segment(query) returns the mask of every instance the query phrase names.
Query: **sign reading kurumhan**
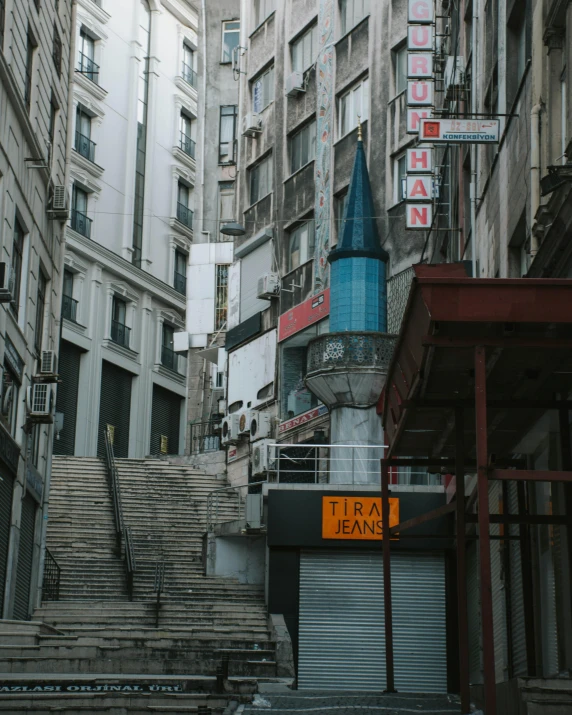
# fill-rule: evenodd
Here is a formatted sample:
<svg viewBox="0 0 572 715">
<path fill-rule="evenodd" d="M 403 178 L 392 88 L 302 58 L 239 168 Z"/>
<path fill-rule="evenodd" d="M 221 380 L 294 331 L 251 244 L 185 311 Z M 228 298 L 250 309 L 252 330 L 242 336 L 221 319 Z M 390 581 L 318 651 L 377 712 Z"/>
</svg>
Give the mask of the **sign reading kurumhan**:
<svg viewBox="0 0 572 715">
<path fill-rule="evenodd" d="M 329 497 L 322 497 L 322 539 L 368 540 L 382 540 L 382 501 L 380 497 Z M 393 527 L 399 524 L 399 498 L 389 498 L 389 526 Z"/>
</svg>

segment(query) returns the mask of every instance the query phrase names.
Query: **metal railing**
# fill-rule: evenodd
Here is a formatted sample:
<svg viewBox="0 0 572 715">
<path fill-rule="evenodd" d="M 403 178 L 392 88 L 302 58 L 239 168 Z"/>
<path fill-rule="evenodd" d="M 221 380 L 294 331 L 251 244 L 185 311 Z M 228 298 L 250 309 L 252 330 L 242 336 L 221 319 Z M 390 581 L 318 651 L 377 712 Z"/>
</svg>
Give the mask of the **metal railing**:
<svg viewBox="0 0 572 715">
<path fill-rule="evenodd" d="M 186 226 L 191 230 L 193 226 L 193 211 L 183 204 L 179 202 L 177 204 L 177 220 L 181 223 Z"/>
<path fill-rule="evenodd" d="M 78 71 L 89 79 L 95 84 L 99 85 L 99 73 L 100 67 L 91 59 L 81 52 L 79 54 L 79 62 Z"/>
<path fill-rule="evenodd" d="M 53 555 L 46 546 L 45 553 L 44 572 L 42 592 L 42 599 L 46 601 L 55 601 L 59 600 L 59 592 L 61 572 L 61 568 L 56 561 Z"/>
<path fill-rule="evenodd" d="M 175 290 L 183 295 L 186 295 L 186 283 L 187 279 L 185 275 L 175 271 L 174 278 L 174 286 Z"/>
<path fill-rule="evenodd" d="M 213 451 L 218 451 L 220 448 L 220 429 L 215 429 L 215 425 L 220 424 L 213 421 L 204 421 L 206 422 L 193 423 L 190 425 L 191 429 L 191 450 L 192 454 L 200 454 Z"/>
<path fill-rule="evenodd" d="M 131 328 L 120 322 L 112 319 L 111 324 L 111 340 L 116 343 L 125 347 L 129 348 L 130 344 L 130 336 Z"/>
<path fill-rule="evenodd" d="M 116 532 L 116 544 L 118 553 L 121 554 L 122 550 L 122 544 L 124 547 L 123 552 L 129 598 L 133 601 L 134 574 L 136 570 L 136 563 L 133 538 L 129 527 L 125 525 L 124 521 L 118 471 L 116 465 L 114 456 L 113 445 L 110 438 L 109 431 L 106 427 L 104 431 L 106 461 L 109 484 L 113 505 L 114 520 Z"/>
<path fill-rule="evenodd" d="M 62 297 L 62 317 L 73 322 L 77 322 L 77 313 L 78 301 L 73 299 L 72 297 L 64 294 Z"/>
<path fill-rule="evenodd" d="M 223 487 L 210 492 L 207 497 L 207 531 L 211 531 L 216 524 L 245 519 L 246 517 L 246 498 L 248 494 L 253 494 L 260 493 L 262 487 L 268 480 L 262 479 L 261 481 L 240 485 Z"/>
<path fill-rule="evenodd" d="M 156 562 L 155 567 L 154 590 L 156 594 L 156 628 L 159 628 L 159 620 L 161 604 L 161 598 L 164 587 L 165 575 L 165 561 L 163 556 L 161 560 Z"/>
<path fill-rule="evenodd" d="M 197 86 L 197 73 L 187 64 L 184 61 L 182 64 L 182 76 L 185 81 L 190 85 L 196 88 Z"/>
<path fill-rule="evenodd" d="M 91 230 L 92 220 L 84 214 L 79 211 L 75 209 L 71 209 L 71 227 L 73 230 L 87 238 L 91 238 Z"/>
<path fill-rule="evenodd" d="M 88 137 L 84 135 L 79 132 L 76 132 L 75 143 L 75 151 L 85 158 L 94 164 L 95 158 L 95 150 L 96 144 Z"/>
<path fill-rule="evenodd" d="M 195 152 L 196 146 L 195 141 L 190 138 L 185 132 L 181 131 L 180 134 L 180 146 L 181 150 L 191 158 L 195 159 Z"/>
<path fill-rule="evenodd" d="M 178 355 L 175 351 L 170 348 L 166 346 L 162 346 L 161 355 L 161 364 L 165 367 L 175 372 L 179 372 L 178 367 Z"/>
</svg>

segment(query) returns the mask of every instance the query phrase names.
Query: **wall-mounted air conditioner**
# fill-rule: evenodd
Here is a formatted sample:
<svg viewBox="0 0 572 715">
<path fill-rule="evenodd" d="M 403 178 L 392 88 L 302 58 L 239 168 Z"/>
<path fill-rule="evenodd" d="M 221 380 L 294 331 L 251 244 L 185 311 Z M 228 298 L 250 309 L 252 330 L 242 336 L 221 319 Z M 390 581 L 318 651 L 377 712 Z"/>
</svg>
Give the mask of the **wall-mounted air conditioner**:
<svg viewBox="0 0 572 715">
<path fill-rule="evenodd" d="M 261 127 L 262 123 L 260 116 L 256 113 L 250 113 L 243 116 L 242 129 L 242 136 L 253 137 L 262 131 Z"/>
<path fill-rule="evenodd" d="M 54 397 L 54 385 L 47 383 L 37 383 L 27 388 L 27 407 L 29 417 L 39 422 L 52 422 L 52 412 Z"/>
<path fill-rule="evenodd" d="M 280 293 L 280 279 L 277 273 L 264 273 L 258 280 L 257 297 L 260 299 L 270 299 L 279 297 Z"/>
<path fill-rule="evenodd" d="M 221 445 L 227 445 L 234 444 L 239 441 L 239 433 L 238 428 L 240 415 L 237 413 L 233 413 L 223 418 L 221 432 Z"/>
<path fill-rule="evenodd" d="M 249 410 L 247 410 L 239 413 L 238 430 L 239 435 L 246 435 L 250 434 L 250 427 L 251 417 L 253 413 Z"/>
<path fill-rule="evenodd" d="M 251 412 L 250 429 L 250 441 L 254 442 L 260 439 L 266 438 L 271 436 L 271 430 L 272 426 L 270 414 L 263 412 Z"/>
<path fill-rule="evenodd" d="M 444 73 L 444 87 L 447 98 L 450 98 L 454 90 L 462 88 L 465 83 L 465 62 L 463 56 L 451 56 L 446 57 L 446 61 Z"/>
<path fill-rule="evenodd" d="M 306 91 L 304 85 L 304 77 L 302 72 L 298 71 L 295 71 L 286 78 L 285 89 L 286 95 L 290 97 L 297 96 L 298 94 Z"/>
<path fill-rule="evenodd" d="M 41 356 L 39 362 L 39 374 L 42 376 L 52 376 L 57 374 L 57 356 L 54 350 L 45 350 L 41 352 Z"/>
<path fill-rule="evenodd" d="M 262 475 L 273 469 L 275 464 L 275 449 L 272 445 L 272 440 L 261 440 L 253 444 L 251 456 L 252 476 Z"/>
<path fill-rule="evenodd" d="M 15 275 L 10 264 L 6 262 L 0 262 L 0 302 L 11 302 L 15 300 Z"/>
<path fill-rule="evenodd" d="M 48 208 L 48 213 L 54 218 L 65 220 L 68 218 L 69 208 L 68 193 L 66 187 L 63 185 L 54 185 L 50 202 Z"/>
</svg>

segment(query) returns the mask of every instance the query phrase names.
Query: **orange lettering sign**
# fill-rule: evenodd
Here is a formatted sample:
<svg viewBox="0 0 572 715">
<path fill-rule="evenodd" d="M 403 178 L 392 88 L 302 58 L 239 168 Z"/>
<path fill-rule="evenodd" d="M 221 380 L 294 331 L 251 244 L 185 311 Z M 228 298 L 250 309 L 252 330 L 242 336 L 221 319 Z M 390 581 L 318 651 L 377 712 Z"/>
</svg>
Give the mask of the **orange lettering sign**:
<svg viewBox="0 0 572 715">
<path fill-rule="evenodd" d="M 322 539 L 382 540 L 382 501 L 380 497 L 322 497 Z M 389 498 L 390 528 L 399 524 L 399 498 Z"/>
</svg>

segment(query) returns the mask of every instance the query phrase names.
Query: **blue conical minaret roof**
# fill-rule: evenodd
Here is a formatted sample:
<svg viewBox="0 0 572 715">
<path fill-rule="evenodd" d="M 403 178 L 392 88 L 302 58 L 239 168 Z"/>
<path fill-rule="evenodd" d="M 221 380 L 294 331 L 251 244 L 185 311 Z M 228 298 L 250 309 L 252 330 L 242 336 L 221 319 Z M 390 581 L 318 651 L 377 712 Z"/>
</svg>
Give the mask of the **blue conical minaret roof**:
<svg viewBox="0 0 572 715">
<path fill-rule="evenodd" d="M 343 235 L 336 248 L 329 253 L 328 260 L 332 263 L 342 258 L 368 257 L 388 262 L 389 256 L 381 246 L 377 226 L 371 188 L 361 133 L 361 125 L 359 126 L 357 146 L 344 222 Z"/>
</svg>

